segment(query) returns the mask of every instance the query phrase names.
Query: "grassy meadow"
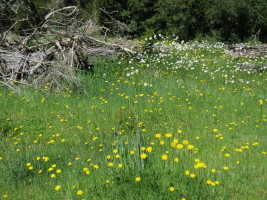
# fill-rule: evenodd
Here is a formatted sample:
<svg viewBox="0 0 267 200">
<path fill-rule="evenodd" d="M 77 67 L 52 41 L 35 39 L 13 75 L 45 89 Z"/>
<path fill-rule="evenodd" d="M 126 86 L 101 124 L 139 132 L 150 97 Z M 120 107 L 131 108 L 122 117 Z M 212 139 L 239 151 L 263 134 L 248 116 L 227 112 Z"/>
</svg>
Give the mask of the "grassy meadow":
<svg viewBox="0 0 267 200">
<path fill-rule="evenodd" d="M 0 87 L 0 199 L 22 200 L 27 199 L 45 200 L 108 199 L 230 199 L 267 199 L 267 73 L 263 71 L 255 71 L 248 69 L 239 69 L 239 64 L 247 62 L 262 65 L 267 62 L 267 57 L 250 58 L 246 57 L 234 57 L 228 54 L 225 44 L 193 41 L 186 43 L 167 40 L 162 42 L 171 49 L 167 52 L 147 53 L 114 61 L 98 61 L 94 68 L 94 74 L 80 74 L 85 92 L 67 88 L 63 91 L 55 91 L 49 94 L 50 83 L 45 84 L 42 90 L 27 89 L 17 93 Z"/>
</svg>

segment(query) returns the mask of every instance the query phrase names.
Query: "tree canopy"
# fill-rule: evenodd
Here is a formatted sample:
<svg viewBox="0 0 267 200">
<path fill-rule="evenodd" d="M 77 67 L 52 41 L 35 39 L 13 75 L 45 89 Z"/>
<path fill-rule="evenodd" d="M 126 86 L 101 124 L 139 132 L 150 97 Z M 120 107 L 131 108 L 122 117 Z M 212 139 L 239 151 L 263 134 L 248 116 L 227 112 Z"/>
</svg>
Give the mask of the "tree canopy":
<svg viewBox="0 0 267 200">
<path fill-rule="evenodd" d="M 130 34 L 138 37 L 155 33 L 159 33 L 167 35 L 174 34 L 178 36 L 181 40 L 190 40 L 198 37 L 209 36 L 222 41 L 231 42 L 237 42 L 244 41 L 252 37 L 256 38 L 263 42 L 267 41 L 267 0 L 199 0 L 65 0 L 61 1 L 43 0 L 6 0 L 2 2 L 1 11 L 0 27 L 6 27 L 16 20 L 23 18 L 28 17 L 36 24 L 41 23 L 43 17 L 49 8 L 77 5 L 81 8 L 84 18 L 94 17 L 99 24 L 107 26 L 111 29 L 117 28 L 108 23 L 115 19 L 127 25 L 132 31 L 123 34 Z M 17 3 L 22 1 L 24 5 L 31 9 L 23 9 L 23 7 L 18 8 L 17 13 L 10 8 Z M 30 28 L 25 24 L 19 28 Z"/>
</svg>

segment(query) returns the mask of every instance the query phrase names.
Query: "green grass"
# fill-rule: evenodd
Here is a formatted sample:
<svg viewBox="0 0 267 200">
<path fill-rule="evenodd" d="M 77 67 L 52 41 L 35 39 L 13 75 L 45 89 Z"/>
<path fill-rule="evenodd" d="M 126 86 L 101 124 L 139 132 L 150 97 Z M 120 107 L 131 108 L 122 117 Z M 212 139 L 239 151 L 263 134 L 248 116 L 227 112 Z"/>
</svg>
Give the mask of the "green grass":
<svg viewBox="0 0 267 200">
<path fill-rule="evenodd" d="M 171 48 L 171 52 L 151 55 L 96 64 L 94 75 L 81 75 L 86 92 L 82 94 L 67 88 L 62 92 L 47 94 L 45 85 L 43 91 L 27 90 L 18 94 L 1 87 L 0 96 L 0 121 L 0 147 L 0 196 L 4 199 L 156 199 L 267 199 L 267 175 L 266 168 L 267 164 L 266 111 L 267 97 L 266 72 L 249 73 L 235 70 L 239 63 L 244 62 L 267 63 L 266 58 L 233 58 L 226 54 L 224 45 L 219 43 L 214 44 L 193 42 L 184 44 L 166 42 Z M 54 190 L 57 185 L 62 187 L 58 190 Z M 146 158 L 142 159 L 141 154 L 146 154 Z M 83 191 L 81 195 L 76 194 L 79 190 Z M 140 177 L 141 181 L 136 181 L 136 177 Z M 164 161 L 162 155 L 167 155 Z"/>
</svg>

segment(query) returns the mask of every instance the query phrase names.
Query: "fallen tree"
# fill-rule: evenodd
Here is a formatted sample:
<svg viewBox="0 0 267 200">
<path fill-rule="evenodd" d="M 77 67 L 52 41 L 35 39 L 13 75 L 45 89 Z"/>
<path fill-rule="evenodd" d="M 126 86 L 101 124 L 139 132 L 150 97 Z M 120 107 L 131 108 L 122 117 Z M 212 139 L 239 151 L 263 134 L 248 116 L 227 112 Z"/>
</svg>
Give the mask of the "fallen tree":
<svg viewBox="0 0 267 200">
<path fill-rule="evenodd" d="M 49 82 L 50 88 L 62 89 L 64 87 L 79 86 L 80 82 L 76 75 L 77 71 L 89 69 L 92 65 L 93 60 L 99 56 L 103 56 L 107 58 L 113 58 L 123 53 L 133 54 L 134 53 L 131 49 L 119 44 L 118 41 L 112 42 L 106 42 L 104 36 L 99 38 L 94 37 L 95 34 L 103 30 L 106 31 L 106 28 L 96 26 L 93 20 L 85 21 L 79 20 L 79 9 L 75 6 L 70 6 L 49 11 L 41 21 L 38 26 L 31 25 L 31 29 L 26 31 L 18 37 L 8 37 L 16 25 L 22 22 L 26 22 L 31 23 L 28 18 L 17 20 L 6 30 L 1 34 L 0 43 L 0 85 L 15 89 L 21 84 L 40 88 Z"/>
</svg>

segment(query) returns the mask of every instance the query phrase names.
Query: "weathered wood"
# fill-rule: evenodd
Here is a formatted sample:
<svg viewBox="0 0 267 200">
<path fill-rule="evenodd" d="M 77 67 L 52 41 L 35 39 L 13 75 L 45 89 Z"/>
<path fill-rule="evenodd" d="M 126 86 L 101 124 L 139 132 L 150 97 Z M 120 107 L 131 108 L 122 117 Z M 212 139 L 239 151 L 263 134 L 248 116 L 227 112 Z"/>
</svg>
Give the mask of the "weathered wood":
<svg viewBox="0 0 267 200">
<path fill-rule="evenodd" d="M 77 18 L 77 12 L 78 10 L 76 6 L 70 6 L 56 10 L 53 10 L 44 17 L 39 27 L 33 27 L 32 32 L 27 32 L 26 36 L 21 36 L 17 44 L 8 45 L 4 45 L 5 47 L 0 48 L 0 85 L 8 86 L 11 88 L 15 88 L 16 84 L 22 83 L 31 85 L 32 84 L 38 85 L 38 87 L 42 87 L 47 82 L 51 82 L 51 88 L 54 84 L 58 84 L 54 87 L 61 87 L 60 82 L 71 82 L 77 85 L 76 71 L 80 69 L 80 65 L 85 69 L 91 68 L 94 61 L 97 57 L 112 58 L 118 57 L 124 52 L 129 54 L 136 53 L 136 52 L 122 45 L 105 41 L 105 37 L 101 39 L 93 37 L 94 30 L 89 32 L 84 30 L 84 26 L 89 24 L 81 22 Z M 3 44 L 8 44 L 6 35 L 0 39 Z M 15 25 L 10 28 L 7 33 L 13 29 L 16 24 L 21 22 L 19 20 Z M 60 79 L 64 79 L 66 81 L 60 81 Z M 12 46 L 12 49 L 6 48 Z"/>
<path fill-rule="evenodd" d="M 266 57 L 267 55 L 267 44 L 255 45 L 250 45 L 241 44 L 237 45 L 230 45 L 228 46 L 228 50 L 230 55 L 236 57 L 248 57 L 252 58 L 261 57 Z M 267 70 L 267 66 L 266 64 L 260 65 L 257 64 L 244 62 L 244 63 L 239 64 L 236 69 L 236 71 L 243 71 L 249 73 L 249 74 L 254 73 L 259 73 Z"/>
<path fill-rule="evenodd" d="M 241 56 L 256 57 L 263 56 L 267 55 L 267 46 L 266 44 L 256 45 L 251 45 L 251 46 L 243 44 L 239 44 L 241 45 L 230 45 L 228 46 L 228 50 L 229 50 L 231 55 L 236 56 Z"/>
<path fill-rule="evenodd" d="M 262 72 L 267 70 L 267 65 L 260 65 L 246 62 L 244 63 L 239 64 L 237 68 L 235 69 L 238 71 L 244 71 L 250 73 L 257 73 Z"/>
</svg>

